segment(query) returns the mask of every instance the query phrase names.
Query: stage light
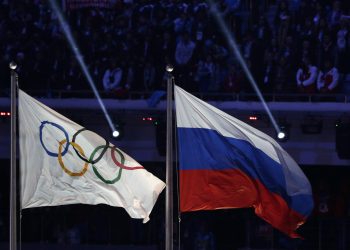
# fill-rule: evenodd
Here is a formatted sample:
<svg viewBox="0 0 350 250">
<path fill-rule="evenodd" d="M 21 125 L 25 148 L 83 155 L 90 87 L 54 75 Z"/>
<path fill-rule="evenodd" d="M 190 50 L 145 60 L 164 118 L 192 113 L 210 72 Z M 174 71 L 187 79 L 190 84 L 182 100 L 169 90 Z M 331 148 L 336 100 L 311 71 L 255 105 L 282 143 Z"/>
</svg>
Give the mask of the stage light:
<svg viewBox="0 0 350 250">
<path fill-rule="evenodd" d="M 115 132 L 114 130 L 112 134 L 113 136 L 114 137 L 116 138 L 120 136 L 120 132 L 118 130 L 115 130 Z"/>
<path fill-rule="evenodd" d="M 251 121 L 257 121 L 258 119 L 258 117 L 256 116 L 249 116 L 248 120 L 249 119 Z"/>
<path fill-rule="evenodd" d="M 279 131 L 277 131 L 276 136 L 278 141 L 283 142 L 287 141 L 289 139 L 290 129 L 290 124 L 285 121 L 285 119 L 282 119 L 279 123 Z"/>
<path fill-rule="evenodd" d="M 171 64 L 167 64 L 169 65 L 166 65 L 166 70 L 169 74 L 170 73 L 174 70 L 174 68 Z"/>
<path fill-rule="evenodd" d="M 13 61 L 11 62 L 10 62 L 9 66 L 11 70 L 15 70 L 17 68 L 17 64 Z"/>
<path fill-rule="evenodd" d="M 147 121 L 151 122 L 155 120 L 153 117 L 143 117 L 142 119 L 143 121 Z"/>
<path fill-rule="evenodd" d="M 157 126 L 159 123 L 159 122 L 157 117 L 148 116 L 144 116 L 143 118 L 142 116 L 142 121 L 143 121 L 149 124 L 153 124 L 152 123 Z"/>
<path fill-rule="evenodd" d="M 285 132 L 282 131 L 278 132 L 278 136 L 277 134 L 278 139 L 282 140 L 285 139 L 286 135 Z"/>
<path fill-rule="evenodd" d="M 124 134 L 124 123 L 122 121 L 118 121 L 114 123 L 114 129 L 112 131 L 112 135 L 115 139 L 120 140 L 123 138 Z"/>
</svg>

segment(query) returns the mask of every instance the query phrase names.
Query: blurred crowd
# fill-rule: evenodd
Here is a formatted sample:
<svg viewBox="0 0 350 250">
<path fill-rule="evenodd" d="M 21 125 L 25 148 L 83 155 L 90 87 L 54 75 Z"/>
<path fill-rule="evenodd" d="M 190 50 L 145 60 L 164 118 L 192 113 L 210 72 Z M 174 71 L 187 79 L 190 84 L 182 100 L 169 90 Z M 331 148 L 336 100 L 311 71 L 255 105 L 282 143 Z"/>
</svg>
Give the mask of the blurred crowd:
<svg viewBox="0 0 350 250">
<path fill-rule="evenodd" d="M 189 91 L 205 93 L 253 93 L 253 89 L 225 36 L 214 17 L 210 2 L 216 3 L 217 9 L 237 43 L 241 53 L 260 90 L 264 93 L 341 93 L 348 94 L 350 90 L 350 37 L 349 33 L 350 13 L 350 2 L 345 0 L 262 0 L 258 1 L 236 0 L 218 0 L 214 1 L 192 0 L 113 0 L 110 5 L 101 7 L 81 7 L 69 8 L 69 0 L 57 1 L 62 10 L 97 89 L 114 94 L 116 98 L 125 96 L 129 91 L 152 91 L 164 88 L 166 80 L 165 65 L 173 64 L 176 83 Z M 18 1 L 0 0 L 0 7 L 0 77 L 2 86 L 8 82 L 8 63 L 12 60 L 17 61 L 21 88 L 30 91 L 45 91 L 48 95 L 54 90 L 78 91 L 91 89 L 59 24 L 57 16 L 52 10 L 47 0 L 26 0 Z"/>
</svg>

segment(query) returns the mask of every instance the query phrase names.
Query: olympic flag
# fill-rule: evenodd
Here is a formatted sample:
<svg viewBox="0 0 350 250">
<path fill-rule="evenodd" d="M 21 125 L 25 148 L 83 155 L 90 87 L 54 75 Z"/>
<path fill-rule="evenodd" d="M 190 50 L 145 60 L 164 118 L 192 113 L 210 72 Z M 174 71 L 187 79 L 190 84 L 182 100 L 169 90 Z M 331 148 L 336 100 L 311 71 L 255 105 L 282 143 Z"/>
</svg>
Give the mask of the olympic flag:
<svg viewBox="0 0 350 250">
<path fill-rule="evenodd" d="M 253 207 L 257 215 L 291 237 L 299 237 L 294 231 L 303 223 L 312 211 L 313 201 L 310 183 L 295 161 L 271 137 L 193 96 L 175 85 L 175 98 L 179 149 L 180 171 L 180 211 L 208 210 L 230 208 Z"/>
<path fill-rule="evenodd" d="M 165 183 L 147 171 L 128 155 L 95 133 L 86 129 L 53 110 L 31 97 L 19 89 L 20 166 L 21 172 L 21 208 L 27 208 L 45 206 L 51 206 L 80 203 L 85 204 L 107 204 L 112 206 L 123 207 L 132 218 L 142 218 L 146 223 L 149 219 L 149 215 L 160 193 L 165 188 Z"/>
</svg>

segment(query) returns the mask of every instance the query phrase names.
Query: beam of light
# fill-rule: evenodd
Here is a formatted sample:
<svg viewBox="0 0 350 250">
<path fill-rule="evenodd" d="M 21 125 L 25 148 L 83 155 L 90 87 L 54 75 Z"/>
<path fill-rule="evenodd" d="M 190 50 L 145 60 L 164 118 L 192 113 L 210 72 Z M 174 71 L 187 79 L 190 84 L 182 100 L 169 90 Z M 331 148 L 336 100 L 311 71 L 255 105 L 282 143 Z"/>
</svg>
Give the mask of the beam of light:
<svg viewBox="0 0 350 250">
<path fill-rule="evenodd" d="M 93 91 L 96 98 L 110 127 L 111 131 L 115 131 L 116 130 L 114 125 L 110 117 L 100 96 L 93 80 L 84 61 L 83 57 L 75 41 L 69 26 L 57 5 L 56 0 L 50 0 L 50 4 L 52 8 L 57 16 L 61 27 L 78 62 L 90 86 Z"/>
<path fill-rule="evenodd" d="M 211 12 L 213 13 L 216 20 L 223 32 L 229 44 L 233 50 L 235 55 L 236 56 L 251 84 L 259 98 L 273 125 L 276 131 L 279 133 L 280 131 L 279 127 L 264 99 L 257 85 L 255 80 L 246 64 L 246 63 L 241 54 L 232 33 L 228 28 L 220 14 L 215 3 L 211 0 L 208 0 L 210 7 Z"/>
</svg>

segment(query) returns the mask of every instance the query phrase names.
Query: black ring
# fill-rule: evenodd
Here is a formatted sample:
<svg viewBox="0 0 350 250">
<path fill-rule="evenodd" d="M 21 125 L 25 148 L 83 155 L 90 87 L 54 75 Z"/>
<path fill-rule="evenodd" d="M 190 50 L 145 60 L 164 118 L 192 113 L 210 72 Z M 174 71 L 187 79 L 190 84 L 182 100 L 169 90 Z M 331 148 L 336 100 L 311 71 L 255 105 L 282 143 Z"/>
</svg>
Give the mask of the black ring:
<svg viewBox="0 0 350 250">
<path fill-rule="evenodd" d="M 106 142 L 104 147 L 99 156 L 94 160 L 90 161 L 79 153 L 78 151 L 74 146 L 73 148 L 78 156 L 79 158 L 88 163 L 95 164 L 101 159 L 109 147 L 109 142 L 105 139 L 103 138 L 105 141 Z M 86 128 L 82 128 L 75 133 L 72 138 L 72 142 L 76 143 L 75 142 L 75 138 L 76 140 L 77 135 L 85 130 L 87 130 Z"/>
</svg>

